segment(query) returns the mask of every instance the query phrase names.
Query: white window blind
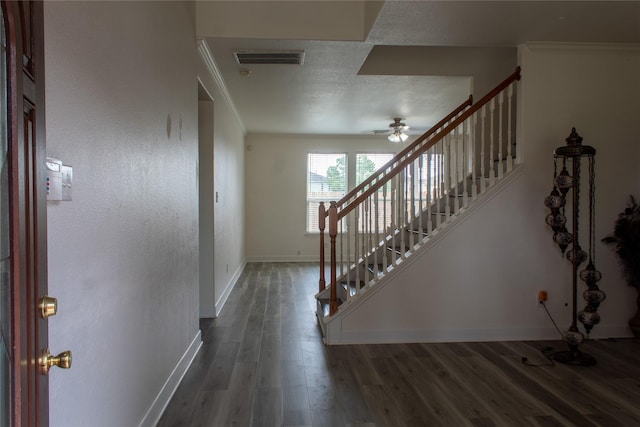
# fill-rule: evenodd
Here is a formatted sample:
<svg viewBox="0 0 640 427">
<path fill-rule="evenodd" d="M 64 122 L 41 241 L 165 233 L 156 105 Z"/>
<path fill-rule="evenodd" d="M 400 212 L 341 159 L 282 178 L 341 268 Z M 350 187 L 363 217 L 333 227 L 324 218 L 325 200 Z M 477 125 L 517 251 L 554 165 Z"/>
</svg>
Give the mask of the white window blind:
<svg viewBox="0 0 640 427">
<path fill-rule="evenodd" d="M 325 202 L 325 208 L 329 209 L 329 202 L 341 199 L 347 193 L 347 157 L 346 153 L 308 153 L 307 181 L 307 220 L 306 231 L 313 233 L 319 232 L 318 212 L 320 202 Z"/>
</svg>

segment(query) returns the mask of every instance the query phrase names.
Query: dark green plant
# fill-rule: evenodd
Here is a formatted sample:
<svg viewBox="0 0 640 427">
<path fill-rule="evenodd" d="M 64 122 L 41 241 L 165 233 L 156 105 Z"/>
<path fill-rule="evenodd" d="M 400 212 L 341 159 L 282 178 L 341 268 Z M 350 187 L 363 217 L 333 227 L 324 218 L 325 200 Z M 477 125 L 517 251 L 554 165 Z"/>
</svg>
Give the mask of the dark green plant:
<svg viewBox="0 0 640 427">
<path fill-rule="evenodd" d="M 327 172 L 327 183 L 330 191 L 342 192 L 346 191 L 346 181 L 345 177 L 346 171 L 345 157 L 339 157 L 336 161 L 336 165 L 328 167 Z"/>
<path fill-rule="evenodd" d="M 624 211 L 618 215 L 618 219 L 615 221 L 613 234 L 602 239 L 602 242 L 613 247 L 621 265 L 623 270 L 623 276 L 629 285 L 640 289 L 640 207 L 633 196 L 630 195 L 628 204 Z"/>
</svg>

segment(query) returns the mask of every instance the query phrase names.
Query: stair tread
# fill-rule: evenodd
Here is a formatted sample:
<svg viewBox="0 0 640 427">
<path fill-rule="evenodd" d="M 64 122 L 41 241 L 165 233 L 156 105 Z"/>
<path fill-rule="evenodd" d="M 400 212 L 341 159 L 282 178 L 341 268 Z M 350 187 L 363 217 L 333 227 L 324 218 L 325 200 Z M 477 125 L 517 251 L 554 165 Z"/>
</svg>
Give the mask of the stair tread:
<svg viewBox="0 0 640 427">
<path fill-rule="evenodd" d="M 401 247 L 395 247 L 387 246 L 387 251 L 392 252 L 396 251 L 394 252 L 398 255 L 402 255 L 402 254 L 407 252 L 410 248 L 405 246 L 404 251 L 403 251 Z"/>
<path fill-rule="evenodd" d="M 372 273 L 376 272 L 381 273 L 384 269 L 384 265 L 381 263 L 377 263 L 379 264 L 368 264 L 367 269 Z"/>
<path fill-rule="evenodd" d="M 349 295 L 352 296 L 356 294 L 357 290 L 355 281 L 348 281 L 350 282 L 342 281 L 341 284 L 344 290 L 348 290 L 349 291 Z M 364 281 L 360 280 L 360 288 L 362 289 L 365 285 Z"/>
<path fill-rule="evenodd" d="M 423 228 L 421 232 L 419 229 L 412 229 L 406 230 L 409 232 L 413 234 L 417 234 L 428 235 L 428 232 Z"/>
<path fill-rule="evenodd" d="M 320 312 L 321 312 L 323 317 L 329 316 L 330 312 L 330 303 L 329 299 L 325 298 L 318 298 L 317 300 L 320 307 L 319 313 Z"/>
<path fill-rule="evenodd" d="M 330 299 L 328 298 L 317 298 L 317 300 L 320 306 L 320 311 L 324 317 L 329 316 L 330 314 Z M 340 299 L 338 299 L 338 306 L 339 306 L 344 302 Z"/>
</svg>

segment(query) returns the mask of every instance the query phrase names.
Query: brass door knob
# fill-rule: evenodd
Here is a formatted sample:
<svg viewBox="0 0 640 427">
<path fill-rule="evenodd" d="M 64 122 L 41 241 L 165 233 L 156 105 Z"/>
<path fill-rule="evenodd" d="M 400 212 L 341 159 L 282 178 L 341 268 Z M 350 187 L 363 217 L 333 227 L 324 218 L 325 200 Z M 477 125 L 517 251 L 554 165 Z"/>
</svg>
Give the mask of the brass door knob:
<svg viewBox="0 0 640 427">
<path fill-rule="evenodd" d="M 56 314 L 57 312 L 57 299 L 52 297 L 47 296 L 45 295 L 41 300 L 39 306 L 41 310 L 41 316 L 45 319 Z"/>
<path fill-rule="evenodd" d="M 43 354 L 40 360 L 41 372 L 46 375 L 52 366 L 57 366 L 64 369 L 68 369 L 71 367 L 72 359 L 72 351 L 65 351 L 61 353 L 56 356 L 51 355 L 47 348 L 43 353 Z"/>
</svg>

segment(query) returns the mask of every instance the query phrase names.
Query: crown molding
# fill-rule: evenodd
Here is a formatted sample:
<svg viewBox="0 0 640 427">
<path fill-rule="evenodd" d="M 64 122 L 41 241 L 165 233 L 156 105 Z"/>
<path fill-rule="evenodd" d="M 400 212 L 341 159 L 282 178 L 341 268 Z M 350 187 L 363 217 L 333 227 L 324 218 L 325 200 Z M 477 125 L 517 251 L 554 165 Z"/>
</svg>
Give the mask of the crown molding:
<svg viewBox="0 0 640 427">
<path fill-rule="evenodd" d="M 524 45 L 531 50 L 547 50 L 570 51 L 628 51 L 635 52 L 640 51 L 640 44 L 627 44 L 619 43 L 621 44 L 609 43 L 587 43 L 547 42 L 529 42 L 524 44 Z"/>
<path fill-rule="evenodd" d="M 196 40 L 199 53 L 220 91 L 225 101 L 227 102 L 237 121 L 243 134 L 246 134 L 246 128 L 243 123 L 231 96 L 228 90 L 221 73 L 214 59 L 209 46 L 205 39 L 198 39 Z"/>
</svg>

